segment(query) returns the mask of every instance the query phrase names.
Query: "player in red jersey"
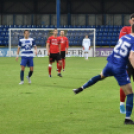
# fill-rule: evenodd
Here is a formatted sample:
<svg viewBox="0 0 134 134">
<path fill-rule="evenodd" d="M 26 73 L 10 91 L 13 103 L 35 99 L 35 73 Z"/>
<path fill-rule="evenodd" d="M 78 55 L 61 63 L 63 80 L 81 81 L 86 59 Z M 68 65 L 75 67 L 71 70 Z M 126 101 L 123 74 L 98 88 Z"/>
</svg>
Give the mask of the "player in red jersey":
<svg viewBox="0 0 134 134">
<path fill-rule="evenodd" d="M 56 60 L 58 64 L 58 76 L 61 77 L 62 77 L 61 73 L 62 65 L 62 61 L 60 56 L 61 48 L 60 42 L 58 37 L 57 36 L 58 32 L 56 28 L 53 32 L 53 35 L 48 38 L 46 48 L 47 48 L 47 52 L 49 57 L 49 64 L 48 69 L 49 73 L 49 77 L 51 77 L 52 63 Z"/>
<path fill-rule="evenodd" d="M 130 18 L 129 22 L 131 26 L 125 26 L 121 29 L 119 37 L 120 38 L 125 35 L 128 34 L 132 33 L 131 32 L 131 27 L 134 23 L 134 15 L 133 13 L 130 17 Z M 121 87 L 120 89 L 120 113 L 125 114 L 126 113 L 125 106 L 125 100 L 126 96 L 123 90 L 122 89 Z M 131 78 L 132 75 L 133 77 L 133 81 L 134 79 L 134 70 L 131 64 L 130 65 L 130 61 L 127 66 L 127 70 L 129 78 Z"/>
<path fill-rule="evenodd" d="M 60 41 L 61 47 L 61 52 L 62 64 L 63 72 L 65 69 L 65 56 L 68 52 L 69 43 L 68 38 L 64 36 L 64 31 L 60 31 L 60 36 L 58 37 Z M 58 62 L 57 64 L 57 71 L 58 69 Z"/>
</svg>

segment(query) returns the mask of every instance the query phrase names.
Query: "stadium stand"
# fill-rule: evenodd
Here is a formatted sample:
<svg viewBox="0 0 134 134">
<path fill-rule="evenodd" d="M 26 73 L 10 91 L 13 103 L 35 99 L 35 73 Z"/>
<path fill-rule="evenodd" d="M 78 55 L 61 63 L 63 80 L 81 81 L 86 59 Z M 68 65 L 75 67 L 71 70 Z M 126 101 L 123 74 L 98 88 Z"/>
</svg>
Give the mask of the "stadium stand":
<svg viewBox="0 0 134 134">
<path fill-rule="evenodd" d="M 78 26 L 68 25 L 70 26 L 64 25 L 66 26 L 59 26 L 62 28 L 96 28 L 96 45 L 99 46 L 114 46 L 116 43 L 118 39 L 120 30 L 124 26 L 114 26 L 110 25 L 100 26 Z M 5 45 L 3 46 L 7 46 L 8 44 L 8 28 L 54 28 L 57 26 L 51 25 L 32 25 L 0 25 L 0 46 Z M 79 31 L 76 32 L 72 31 L 68 31 L 66 34 L 69 40 L 69 45 L 72 46 L 81 46 L 82 42 L 83 39 L 86 33 Z M 33 31 L 30 36 L 34 38 L 36 41 L 37 45 L 45 46 L 44 45 L 47 39 L 48 35 L 48 31 L 42 32 L 44 31 L 33 32 L 35 31 Z M 13 45 L 17 45 L 18 44 L 18 40 L 19 38 L 23 38 L 23 32 L 21 31 L 14 31 L 11 36 Z"/>
</svg>

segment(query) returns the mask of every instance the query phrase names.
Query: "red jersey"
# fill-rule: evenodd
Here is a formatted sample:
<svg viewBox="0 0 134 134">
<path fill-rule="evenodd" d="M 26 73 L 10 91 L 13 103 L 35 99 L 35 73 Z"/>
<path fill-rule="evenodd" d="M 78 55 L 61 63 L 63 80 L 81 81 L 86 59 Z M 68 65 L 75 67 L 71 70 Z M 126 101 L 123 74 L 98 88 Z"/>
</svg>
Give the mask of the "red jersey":
<svg viewBox="0 0 134 134">
<path fill-rule="evenodd" d="M 131 26 L 125 26 L 121 29 L 119 37 L 120 38 L 125 35 L 128 34 L 132 33 L 131 32 Z"/>
<path fill-rule="evenodd" d="M 64 37 L 59 36 L 59 38 L 61 46 L 61 51 L 65 51 L 65 49 L 69 47 L 68 38 L 64 36 Z"/>
<path fill-rule="evenodd" d="M 59 38 L 58 37 L 50 36 L 47 41 L 48 44 L 49 42 L 50 48 L 50 53 L 59 53 Z"/>
</svg>

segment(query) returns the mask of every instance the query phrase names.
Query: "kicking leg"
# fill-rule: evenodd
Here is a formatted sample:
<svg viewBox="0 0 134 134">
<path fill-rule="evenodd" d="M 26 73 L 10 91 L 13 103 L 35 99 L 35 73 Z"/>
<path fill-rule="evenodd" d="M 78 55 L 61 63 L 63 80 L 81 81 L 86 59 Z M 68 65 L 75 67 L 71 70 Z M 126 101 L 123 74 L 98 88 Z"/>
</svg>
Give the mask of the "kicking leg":
<svg viewBox="0 0 134 134">
<path fill-rule="evenodd" d="M 105 78 L 105 76 L 103 76 L 102 72 L 101 74 L 93 77 L 86 83 L 81 87 L 77 89 L 75 89 L 73 90 L 75 94 L 77 94 L 87 88 L 93 85 L 97 82 Z"/>
</svg>

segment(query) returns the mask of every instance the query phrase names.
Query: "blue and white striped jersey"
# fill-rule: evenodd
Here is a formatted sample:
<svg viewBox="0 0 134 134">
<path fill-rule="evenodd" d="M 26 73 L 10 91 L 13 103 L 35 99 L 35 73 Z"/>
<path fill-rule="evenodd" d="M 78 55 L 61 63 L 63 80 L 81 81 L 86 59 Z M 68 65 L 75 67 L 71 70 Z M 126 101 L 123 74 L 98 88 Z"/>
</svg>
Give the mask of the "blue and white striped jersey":
<svg viewBox="0 0 134 134">
<path fill-rule="evenodd" d="M 30 38 L 26 39 L 24 38 L 19 40 L 19 45 L 18 45 L 21 49 L 21 57 L 34 57 L 34 48 L 32 47 L 36 46 L 35 42 L 33 38 Z"/>
</svg>

